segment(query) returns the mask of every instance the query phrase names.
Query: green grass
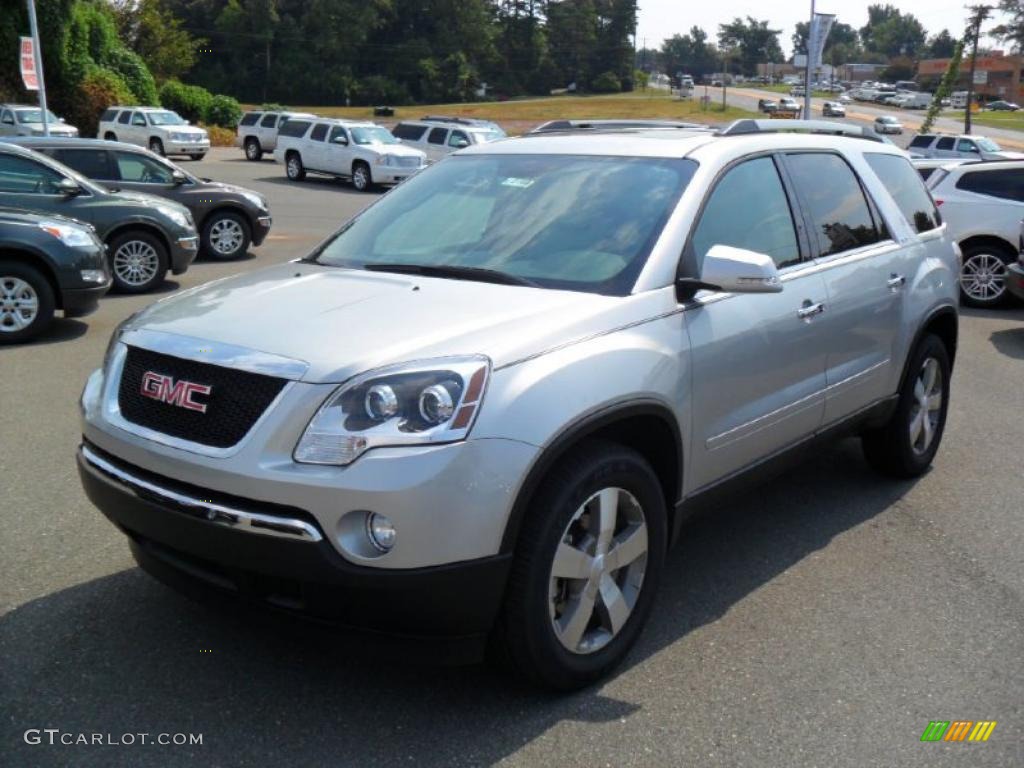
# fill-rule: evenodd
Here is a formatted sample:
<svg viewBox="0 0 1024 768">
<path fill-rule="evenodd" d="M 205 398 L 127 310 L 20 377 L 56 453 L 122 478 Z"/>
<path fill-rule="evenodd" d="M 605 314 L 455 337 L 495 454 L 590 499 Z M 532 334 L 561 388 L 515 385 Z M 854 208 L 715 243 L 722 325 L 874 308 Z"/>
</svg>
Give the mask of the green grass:
<svg viewBox="0 0 1024 768">
<path fill-rule="evenodd" d="M 713 103 L 708 110 L 701 109 L 699 88 L 692 99 L 681 100 L 660 89 L 620 94 L 577 96 L 564 95 L 493 102 L 442 104 L 396 107 L 394 120 L 419 118 L 427 114 L 441 114 L 492 120 L 497 122 L 511 134 L 525 132 L 539 123 L 554 119 L 650 118 L 671 119 L 703 123 L 720 123 L 753 116 L 752 112 L 732 107 L 723 110 L 720 103 Z M 299 106 L 291 108 L 330 117 L 374 119 L 372 107 Z"/>
<path fill-rule="evenodd" d="M 769 91 L 781 94 L 789 95 L 794 86 L 782 84 L 771 84 L 769 85 L 757 83 L 749 83 L 732 87 L 756 88 L 754 89 Z M 838 94 L 833 94 L 826 91 L 816 90 L 812 90 L 812 96 L 817 98 L 834 99 L 838 97 Z"/>
<path fill-rule="evenodd" d="M 980 125 L 1009 130 L 1024 131 L 1024 110 L 1017 112 L 978 112 L 972 114 L 972 124 Z M 948 110 L 943 112 L 942 116 L 963 121 L 965 113 L 961 110 L 953 111 Z"/>
</svg>

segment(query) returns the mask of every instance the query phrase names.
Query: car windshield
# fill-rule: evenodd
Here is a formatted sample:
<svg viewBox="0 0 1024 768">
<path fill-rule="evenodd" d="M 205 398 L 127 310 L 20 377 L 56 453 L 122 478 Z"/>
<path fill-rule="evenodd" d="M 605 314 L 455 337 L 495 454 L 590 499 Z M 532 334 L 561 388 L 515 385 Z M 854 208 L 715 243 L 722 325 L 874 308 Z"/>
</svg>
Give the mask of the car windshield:
<svg viewBox="0 0 1024 768">
<path fill-rule="evenodd" d="M 476 136 L 478 141 L 477 143 L 489 143 L 506 137 L 504 132 L 492 130 L 476 130 L 470 131 Z"/>
<path fill-rule="evenodd" d="M 176 113 L 171 111 L 158 111 L 156 112 L 150 112 L 146 113 L 148 117 L 150 124 L 155 126 L 168 125 L 183 125 L 187 122 Z"/>
<path fill-rule="evenodd" d="M 984 151 L 989 152 L 997 152 L 1001 151 L 1000 146 L 992 140 L 984 137 L 975 137 L 974 140 L 977 145 Z"/>
<path fill-rule="evenodd" d="M 472 268 L 502 273 L 546 287 L 615 295 L 628 294 L 672 210 L 697 167 L 694 161 L 679 159 L 517 154 L 453 156 L 403 183 L 361 214 L 310 257 L 313 261 L 332 266 L 362 268 L 377 264 Z"/>
<path fill-rule="evenodd" d="M 359 145 L 382 144 L 401 144 L 400 140 L 396 138 L 388 131 L 384 128 L 379 126 L 374 126 L 370 127 L 354 127 L 350 129 L 355 144 Z"/>
<path fill-rule="evenodd" d="M 892 117 L 878 117 L 879 122 L 889 124 L 893 124 L 898 122 L 896 118 Z"/>
<path fill-rule="evenodd" d="M 36 123 L 42 123 L 42 118 L 43 114 L 41 109 L 37 108 L 31 109 L 22 109 L 16 111 L 18 122 L 23 124 Z M 59 122 L 59 118 L 51 111 L 47 110 L 47 121 L 51 123 Z"/>
</svg>

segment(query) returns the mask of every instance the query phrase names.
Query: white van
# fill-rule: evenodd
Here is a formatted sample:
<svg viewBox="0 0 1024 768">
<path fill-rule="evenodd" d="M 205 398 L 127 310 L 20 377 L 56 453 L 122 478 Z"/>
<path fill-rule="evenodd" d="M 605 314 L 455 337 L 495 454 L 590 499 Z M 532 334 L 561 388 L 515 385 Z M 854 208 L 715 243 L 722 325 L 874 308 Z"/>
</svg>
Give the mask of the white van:
<svg viewBox="0 0 1024 768">
<path fill-rule="evenodd" d="M 930 107 L 933 96 L 929 93 L 916 92 L 908 94 L 900 98 L 898 105 L 904 109 L 926 109 Z"/>
<path fill-rule="evenodd" d="M 954 109 L 966 109 L 967 105 L 968 91 L 958 91 L 951 94 L 951 107 Z"/>
</svg>

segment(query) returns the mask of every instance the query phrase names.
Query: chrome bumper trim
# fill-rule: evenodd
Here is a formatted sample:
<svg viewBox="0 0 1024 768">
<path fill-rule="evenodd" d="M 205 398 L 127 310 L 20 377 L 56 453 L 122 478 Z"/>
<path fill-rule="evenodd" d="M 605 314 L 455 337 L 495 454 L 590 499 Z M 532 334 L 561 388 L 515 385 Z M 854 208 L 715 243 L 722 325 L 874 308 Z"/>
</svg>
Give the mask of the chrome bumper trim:
<svg viewBox="0 0 1024 768">
<path fill-rule="evenodd" d="M 96 454 L 86 445 L 81 445 L 82 456 L 92 467 L 122 483 L 136 492 L 141 491 L 155 495 L 183 508 L 183 512 L 212 524 L 243 531 L 249 533 L 298 540 L 313 543 L 321 541 L 323 537 L 316 527 L 302 520 L 243 511 L 212 502 L 199 499 L 162 487 L 120 469 Z"/>
</svg>

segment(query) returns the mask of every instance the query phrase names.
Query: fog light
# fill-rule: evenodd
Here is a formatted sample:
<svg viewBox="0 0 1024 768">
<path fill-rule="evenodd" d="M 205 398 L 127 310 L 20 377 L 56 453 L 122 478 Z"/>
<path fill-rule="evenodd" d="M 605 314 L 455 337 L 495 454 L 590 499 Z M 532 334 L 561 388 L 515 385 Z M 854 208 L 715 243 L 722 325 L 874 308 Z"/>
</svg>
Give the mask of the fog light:
<svg viewBox="0 0 1024 768">
<path fill-rule="evenodd" d="M 97 283 L 104 283 L 107 279 L 107 275 L 104 269 L 86 269 L 80 271 L 81 278 L 84 282 Z"/>
<path fill-rule="evenodd" d="M 366 533 L 371 543 L 378 551 L 385 553 L 391 550 L 395 543 L 397 532 L 389 518 L 376 513 L 370 513 L 366 519 Z"/>
</svg>

